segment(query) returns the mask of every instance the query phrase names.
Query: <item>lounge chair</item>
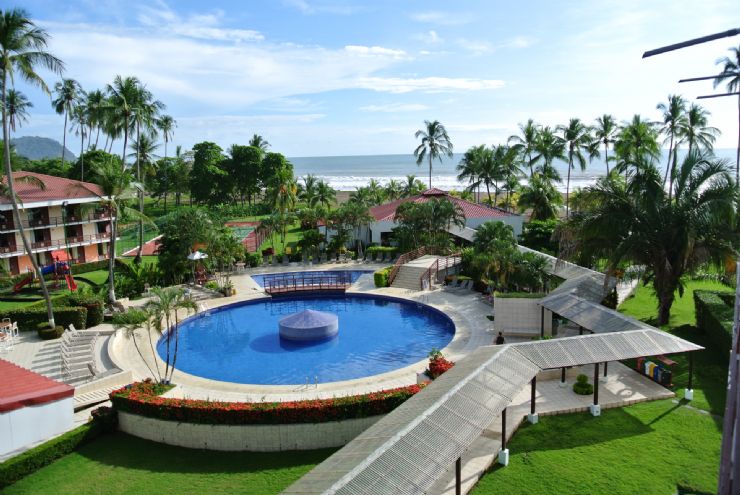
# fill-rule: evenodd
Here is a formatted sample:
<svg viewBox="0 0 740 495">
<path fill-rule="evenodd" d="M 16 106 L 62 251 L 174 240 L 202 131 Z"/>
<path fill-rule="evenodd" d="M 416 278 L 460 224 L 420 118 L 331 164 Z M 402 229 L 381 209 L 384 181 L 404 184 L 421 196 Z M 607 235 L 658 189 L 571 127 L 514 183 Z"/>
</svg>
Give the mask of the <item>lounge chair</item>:
<svg viewBox="0 0 740 495">
<path fill-rule="evenodd" d="M 454 290 L 458 288 L 459 286 L 459 281 L 457 277 L 458 276 L 453 276 L 449 283 L 442 288 L 445 290 Z"/>
</svg>

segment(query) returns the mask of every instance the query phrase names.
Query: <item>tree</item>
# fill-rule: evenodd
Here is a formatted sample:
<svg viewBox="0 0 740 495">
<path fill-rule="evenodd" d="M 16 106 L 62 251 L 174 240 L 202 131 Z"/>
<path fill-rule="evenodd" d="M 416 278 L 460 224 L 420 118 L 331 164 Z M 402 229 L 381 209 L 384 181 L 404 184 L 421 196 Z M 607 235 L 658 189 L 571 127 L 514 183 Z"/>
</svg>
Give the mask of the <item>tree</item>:
<svg viewBox="0 0 740 495">
<path fill-rule="evenodd" d="M 530 118 L 526 124 L 519 124 L 521 136 L 513 135 L 508 138 L 508 143 L 513 145 L 522 158 L 522 162 L 526 164 L 530 172 L 530 178 L 534 173 L 534 166 L 541 156 L 532 154 L 537 153 L 540 127 Z"/>
<path fill-rule="evenodd" d="M 549 180 L 561 181 L 560 175 L 553 165 L 554 159 L 566 160 L 565 151 L 565 143 L 561 137 L 557 136 L 548 125 L 540 130 L 536 143 L 535 148 L 543 163 L 534 170 L 538 172 Z"/>
<path fill-rule="evenodd" d="M 190 176 L 192 168 L 192 161 L 193 155 L 192 151 L 182 152 L 182 147 L 178 145 L 176 149 L 173 166 L 172 167 L 172 172 L 169 176 L 169 182 L 168 186 L 175 195 L 175 206 L 180 207 L 182 194 L 190 190 Z"/>
<path fill-rule="evenodd" d="M 15 132 L 20 125 L 28 121 L 29 116 L 28 109 L 34 106 L 33 105 L 22 92 L 12 89 L 8 89 L 6 97 L 6 101 L 8 121 L 10 131 Z"/>
<path fill-rule="evenodd" d="M 316 187 L 316 194 L 315 199 L 317 204 L 321 205 L 328 210 L 332 204 L 336 202 L 336 192 L 329 184 L 322 180 L 319 180 Z"/>
<path fill-rule="evenodd" d="M 80 180 L 84 180 L 84 145 L 86 136 L 88 136 L 88 123 L 87 119 L 88 115 L 84 103 L 79 103 L 73 108 L 70 120 L 70 127 L 76 136 L 80 136 L 80 156 L 78 160 L 80 163 Z"/>
<path fill-rule="evenodd" d="M 660 173 L 654 165 L 648 163 L 629 176 L 627 181 L 612 176 L 604 178 L 586 190 L 591 197 L 591 207 L 575 216 L 568 225 L 574 234 L 577 248 L 586 256 L 607 259 L 607 273 L 612 274 L 625 263 L 644 266 L 646 271 L 645 281 L 651 281 L 658 298 L 658 325 L 667 324 L 676 292 L 683 294 L 682 276 L 709 260 L 720 264 L 734 251 L 732 234 L 728 234 L 727 226 L 733 224 L 738 200 L 736 185 L 732 179 L 725 162 L 694 150 L 686 156 L 676 172 L 672 195 L 663 187 Z"/>
<path fill-rule="evenodd" d="M 170 383 L 174 373 L 179 346 L 179 312 L 192 313 L 197 312 L 197 305 L 193 300 L 187 297 L 182 289 L 175 287 L 155 288 L 151 291 L 153 295 L 152 299 L 144 306 L 161 332 L 163 322 L 166 330 L 166 353 L 164 383 Z M 174 342 L 174 349 L 171 349 L 171 342 Z"/>
<path fill-rule="evenodd" d="M 513 228 L 500 221 L 487 221 L 478 227 L 473 239 L 473 247 L 479 251 L 494 251 L 500 248 L 514 246 L 516 243 Z"/>
<path fill-rule="evenodd" d="M 162 270 L 166 282 L 172 284 L 180 284 L 190 272 L 192 267 L 192 263 L 186 259 L 198 244 L 205 244 L 212 237 L 214 229 L 213 221 L 206 210 L 199 208 L 191 208 L 174 210 L 157 222 L 161 233 L 159 256 L 159 265 Z"/>
<path fill-rule="evenodd" d="M 656 108 L 662 112 L 663 125 L 660 131 L 666 135 L 666 139 L 669 143 L 669 152 L 665 175 L 663 182 L 664 186 L 669 180 L 672 185 L 673 177 L 677 163 L 678 148 L 683 130 L 686 126 L 687 121 L 686 114 L 686 101 L 681 95 L 668 95 L 668 103 L 659 103 Z M 669 195 L 673 186 L 669 184 Z"/>
<path fill-rule="evenodd" d="M 302 177 L 303 184 L 298 183 L 299 189 L 298 197 L 303 201 L 310 207 L 315 206 L 316 200 L 318 180 L 315 175 L 311 174 Z"/>
<path fill-rule="evenodd" d="M 557 217 L 558 207 L 562 205 L 562 196 L 553 185 L 551 180 L 537 171 L 530 179 L 527 185 L 522 187 L 519 197 L 518 202 L 519 207 L 522 212 L 527 209 L 532 209 L 530 217 L 530 221 L 541 220 L 549 220 Z"/>
<path fill-rule="evenodd" d="M 596 124 L 593 128 L 594 136 L 594 140 L 604 146 L 604 159 L 606 166 L 607 175 L 610 173 L 609 164 L 610 157 L 608 155 L 609 146 L 614 144 L 618 130 L 618 126 L 614 117 L 609 114 L 605 114 L 596 119 Z"/>
<path fill-rule="evenodd" d="M 481 177 L 483 164 L 489 154 L 489 150 L 486 149 L 485 145 L 478 145 L 470 148 L 464 153 L 463 157 L 457 166 L 458 175 L 457 176 L 458 181 L 469 183 L 466 190 L 473 192 L 478 189 L 477 200 L 480 201 L 480 186 L 483 182 Z"/>
<path fill-rule="evenodd" d="M 506 199 L 507 208 L 510 200 L 510 192 L 515 189 L 518 182 L 517 176 L 522 172 L 518 165 L 517 160 L 519 152 L 516 148 L 506 145 L 497 145 L 492 148 L 492 153 L 493 169 L 495 172 L 492 177 L 496 191 L 496 199 L 498 196 L 498 182 L 503 181 L 507 192 Z M 496 206 L 496 200 L 492 205 Z"/>
<path fill-rule="evenodd" d="M 25 11 L 20 9 L 0 11 L 0 64 L 1 78 L 0 91 L 2 99 L 3 153 L 8 194 L 13 212 L 14 222 L 18 227 L 24 249 L 33 266 L 34 273 L 39 282 L 46 305 L 48 321 L 51 327 L 55 326 L 52 304 L 45 281 L 33 253 L 22 223 L 17 201 L 11 161 L 10 138 L 7 97 L 10 86 L 18 75 L 30 84 L 38 87 L 48 94 L 50 93 L 47 85 L 36 71 L 40 67 L 59 75 L 64 67 L 61 61 L 46 51 L 49 36 L 46 31 L 36 26 Z"/>
<path fill-rule="evenodd" d="M 255 147 L 259 149 L 264 153 L 270 148 L 270 143 L 261 136 L 255 133 L 249 141 L 247 145 Z"/>
<path fill-rule="evenodd" d="M 398 181 L 392 178 L 386 185 L 384 189 L 384 195 L 389 201 L 393 201 L 402 198 L 402 184 Z"/>
<path fill-rule="evenodd" d="M 86 151 L 83 156 L 82 154 L 78 159 L 66 172 L 65 177 L 76 180 L 83 180 L 82 177 L 83 164 L 88 171 L 93 171 L 92 177 L 94 174 L 94 170 L 100 166 L 104 162 L 115 162 L 120 168 L 120 157 L 117 155 L 113 155 L 101 150 Z M 91 176 L 88 172 L 88 180 L 90 180 Z"/>
<path fill-rule="evenodd" d="M 569 187 L 571 172 L 575 166 L 574 159 L 578 164 L 581 171 L 585 171 L 586 167 L 586 159 L 584 152 L 588 153 L 592 150 L 591 145 L 593 138 L 591 137 L 590 128 L 577 118 L 572 118 L 567 126 L 560 126 L 559 129 L 563 134 L 562 139 L 566 146 L 567 150 L 568 164 L 569 164 L 566 183 L 566 217 L 569 217 Z"/>
<path fill-rule="evenodd" d="M 259 177 L 263 153 L 259 148 L 252 146 L 232 145 L 229 151 L 230 159 L 228 163 L 228 169 L 237 192 L 243 205 L 245 198 L 251 206 L 253 196 L 259 192 Z"/>
<path fill-rule="evenodd" d="M 710 152 L 712 152 L 714 143 L 717 137 L 720 133 L 719 129 L 708 125 L 708 117 L 710 114 L 706 109 L 692 102 L 686 114 L 686 120 L 685 127 L 681 129 L 682 137 L 687 141 L 689 154 L 694 149 L 698 147 Z"/>
<path fill-rule="evenodd" d="M 132 119 L 136 111 L 138 103 L 140 82 L 138 78 L 134 77 L 129 77 L 123 78 L 118 74 L 114 79 L 113 84 L 107 85 L 106 90 L 108 97 L 107 109 L 110 119 L 108 127 L 111 134 L 115 134 L 119 128 L 124 137 L 122 154 L 121 155 L 122 167 L 126 166 L 126 155 L 128 144 L 129 133 L 132 126 Z"/>
<path fill-rule="evenodd" d="M 418 180 L 415 175 L 406 175 L 406 181 L 402 183 L 402 197 L 409 197 L 420 194 L 424 190 L 425 186 L 422 181 Z"/>
<path fill-rule="evenodd" d="M 214 198 L 214 192 L 218 183 L 228 176 L 227 172 L 222 168 L 222 163 L 224 159 L 221 148 L 213 142 L 202 142 L 193 146 L 193 162 L 192 169 L 190 173 L 190 191 L 192 199 L 198 203 L 213 202 Z"/>
<path fill-rule="evenodd" d="M 62 81 L 56 83 L 54 90 L 56 98 L 51 102 L 57 114 L 64 114 L 64 124 L 62 150 L 62 162 L 64 162 L 66 147 L 66 136 L 68 119 L 73 110 L 76 105 L 85 94 L 78 82 L 73 79 L 62 79 Z"/>
<path fill-rule="evenodd" d="M 372 206 L 377 205 L 382 203 L 385 199 L 385 192 L 383 187 L 376 179 L 372 178 L 371 179 L 367 187 L 371 200 Z"/>
<path fill-rule="evenodd" d="M 129 148 L 131 151 L 128 156 L 136 159 L 139 165 L 139 175 L 141 178 L 141 182 L 145 184 L 147 177 L 155 175 L 155 167 L 156 161 L 159 157 L 155 153 L 159 145 L 151 135 L 145 133 L 139 135 L 139 137 L 132 140 Z"/>
<path fill-rule="evenodd" d="M 414 152 L 417 159 L 417 165 L 421 165 L 426 157 L 428 157 L 429 167 L 429 188 L 432 189 L 432 163 L 434 159 L 442 160 L 442 154 L 452 158 L 453 153 L 453 145 L 444 126 L 439 121 L 435 120 L 430 122 L 425 120 L 425 128 L 416 131 L 415 138 L 421 138 L 421 142 Z"/>
<path fill-rule="evenodd" d="M 715 89 L 719 84 L 725 83 L 727 91 L 731 93 L 738 93 L 738 145 L 736 153 L 735 182 L 740 183 L 740 45 L 729 49 L 731 55 L 718 59 L 716 63 L 724 65 L 722 71 L 714 80 L 714 85 Z"/>
<path fill-rule="evenodd" d="M 631 121 L 624 124 L 618 134 L 614 147 L 617 158 L 616 167 L 617 171 L 626 175 L 631 168 L 635 169 L 643 164 L 650 164 L 659 158 L 660 154 L 660 147 L 658 141 L 658 131 L 653 123 L 645 120 L 639 115 L 634 115 Z"/>
<path fill-rule="evenodd" d="M 85 107 L 87 111 L 87 120 L 90 126 L 90 144 L 89 148 L 97 149 L 100 133 L 103 128 L 105 121 L 107 107 L 108 103 L 105 96 L 104 92 L 98 89 L 88 92 L 86 96 Z M 97 130 L 94 145 L 92 145 L 92 134 L 93 130 Z"/>
<path fill-rule="evenodd" d="M 174 129 L 177 125 L 175 119 L 169 115 L 161 115 L 156 121 L 156 127 L 161 133 L 164 143 L 164 158 L 166 162 L 168 158 L 168 142 L 173 138 Z M 165 167 L 164 172 L 164 212 L 167 213 L 168 176 L 168 167 Z"/>
<path fill-rule="evenodd" d="M 424 202 L 403 202 L 397 208 L 395 214 L 395 221 L 398 225 L 393 231 L 396 238 L 404 249 L 412 249 L 424 246 L 446 249 L 448 246 L 450 235 L 448 231 L 454 226 L 461 228 L 465 227 L 466 221 L 464 212 L 459 204 L 446 198 L 438 199 L 434 198 Z"/>
</svg>

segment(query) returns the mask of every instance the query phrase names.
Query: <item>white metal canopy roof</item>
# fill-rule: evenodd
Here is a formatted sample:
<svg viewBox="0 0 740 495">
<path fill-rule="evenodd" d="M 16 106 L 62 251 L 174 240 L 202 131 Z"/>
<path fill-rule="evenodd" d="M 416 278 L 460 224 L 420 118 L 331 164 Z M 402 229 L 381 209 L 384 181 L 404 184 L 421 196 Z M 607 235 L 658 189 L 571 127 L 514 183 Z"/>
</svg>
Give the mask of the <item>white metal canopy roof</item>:
<svg viewBox="0 0 740 495">
<path fill-rule="evenodd" d="M 424 492 L 431 487 L 528 383 L 543 369 L 617 360 L 643 356 L 699 350 L 700 346 L 655 329 L 645 329 L 614 334 L 591 335 L 507 345 L 482 347 L 459 361 L 454 367 L 331 456 L 283 492 L 290 494 L 416 494 Z"/>
</svg>

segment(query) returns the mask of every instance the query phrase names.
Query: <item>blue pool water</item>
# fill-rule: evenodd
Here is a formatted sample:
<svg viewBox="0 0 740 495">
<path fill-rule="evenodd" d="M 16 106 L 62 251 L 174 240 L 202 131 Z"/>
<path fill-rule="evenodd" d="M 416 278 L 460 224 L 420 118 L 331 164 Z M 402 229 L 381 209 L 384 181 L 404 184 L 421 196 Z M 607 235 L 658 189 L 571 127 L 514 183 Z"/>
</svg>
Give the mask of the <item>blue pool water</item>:
<svg viewBox="0 0 740 495">
<path fill-rule="evenodd" d="M 210 315 L 201 314 L 184 321 L 180 326 L 177 368 L 192 375 L 228 382 L 271 385 L 305 384 L 307 376 L 312 385 L 316 377 L 320 383 L 360 378 L 398 369 L 424 359 L 432 348 L 443 348 L 451 341 L 455 331 L 454 323 L 444 314 L 430 307 L 398 299 L 364 295 L 318 295 L 282 298 L 242 303 L 210 311 Z M 286 316 L 306 309 L 331 312 L 338 315 L 339 335 L 331 340 L 305 344 L 280 339 L 277 321 Z M 163 360 L 167 346 L 164 336 L 156 346 Z"/>
<path fill-rule="evenodd" d="M 282 279 L 286 279 L 291 277 L 302 278 L 300 277 L 311 278 L 318 278 L 324 276 L 338 276 L 345 273 L 351 281 L 351 283 L 355 283 L 362 275 L 373 273 L 371 270 L 332 270 L 330 271 L 317 271 L 295 272 L 290 272 L 269 274 L 251 275 L 252 279 L 261 287 L 264 287 L 266 277 L 278 277 Z"/>
</svg>

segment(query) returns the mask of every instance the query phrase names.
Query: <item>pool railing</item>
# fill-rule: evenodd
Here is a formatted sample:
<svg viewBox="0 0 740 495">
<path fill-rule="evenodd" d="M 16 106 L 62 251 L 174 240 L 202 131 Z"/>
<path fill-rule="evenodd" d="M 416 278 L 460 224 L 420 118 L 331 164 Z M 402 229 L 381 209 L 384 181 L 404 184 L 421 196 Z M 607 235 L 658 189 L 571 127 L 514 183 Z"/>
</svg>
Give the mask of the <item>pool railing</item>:
<svg viewBox="0 0 740 495">
<path fill-rule="evenodd" d="M 350 273 L 344 272 L 313 274 L 309 272 L 301 273 L 279 274 L 265 275 L 263 281 L 264 291 L 270 295 L 300 292 L 319 291 L 344 291 L 349 288 L 352 283 L 352 277 Z"/>
</svg>

